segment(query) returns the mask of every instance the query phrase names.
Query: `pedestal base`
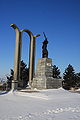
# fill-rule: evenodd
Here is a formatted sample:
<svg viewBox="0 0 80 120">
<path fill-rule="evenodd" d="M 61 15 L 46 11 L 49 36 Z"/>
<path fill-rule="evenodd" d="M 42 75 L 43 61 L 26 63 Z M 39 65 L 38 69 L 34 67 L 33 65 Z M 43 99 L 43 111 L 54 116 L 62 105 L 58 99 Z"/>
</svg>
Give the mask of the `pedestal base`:
<svg viewBox="0 0 80 120">
<path fill-rule="evenodd" d="M 58 88 L 62 86 L 62 79 L 57 79 L 52 77 L 53 73 L 52 59 L 48 58 L 41 58 L 43 59 L 39 59 L 38 62 L 35 76 L 33 79 L 32 86 L 33 88 L 42 89 L 49 89 Z"/>
<path fill-rule="evenodd" d="M 18 88 L 18 81 L 14 80 L 12 82 L 12 88 L 13 90 L 17 90 Z"/>
<path fill-rule="evenodd" d="M 37 78 L 33 78 L 32 88 L 33 86 L 33 88 L 42 89 L 57 89 L 61 87 L 62 85 L 62 79 L 58 79 L 50 77 L 46 77 L 40 78 L 42 77 L 35 77 Z"/>
</svg>

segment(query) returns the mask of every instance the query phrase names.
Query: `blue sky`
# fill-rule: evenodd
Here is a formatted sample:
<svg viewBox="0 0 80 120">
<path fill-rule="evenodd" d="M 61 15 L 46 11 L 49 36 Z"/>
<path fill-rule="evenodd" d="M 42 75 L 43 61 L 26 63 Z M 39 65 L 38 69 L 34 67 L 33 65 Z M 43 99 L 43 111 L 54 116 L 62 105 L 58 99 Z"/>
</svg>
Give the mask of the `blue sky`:
<svg viewBox="0 0 80 120">
<path fill-rule="evenodd" d="M 54 64 L 57 65 L 60 69 L 62 74 L 68 65 L 69 64 L 73 65 L 74 68 L 76 72 L 80 72 L 80 0 L 0 0 L 0 76 L 10 73 L 10 68 L 13 68 L 14 66 L 14 60 L 15 40 L 15 32 L 10 26 L 10 24 L 16 24 L 19 28 L 20 29 L 28 29 L 32 31 L 34 35 L 37 34 L 41 34 L 41 35 L 38 39 L 37 37 L 36 52 L 36 64 L 38 60 L 38 58 L 41 58 L 41 52 L 42 42 L 44 39 L 43 34 L 41 33 L 45 32 L 49 42 L 48 47 L 49 54 L 49 58 L 52 58 L 53 60 L 53 66 Z M 29 48 L 29 37 L 25 32 L 23 35 L 22 55 L 22 59 L 28 64 Z"/>
</svg>

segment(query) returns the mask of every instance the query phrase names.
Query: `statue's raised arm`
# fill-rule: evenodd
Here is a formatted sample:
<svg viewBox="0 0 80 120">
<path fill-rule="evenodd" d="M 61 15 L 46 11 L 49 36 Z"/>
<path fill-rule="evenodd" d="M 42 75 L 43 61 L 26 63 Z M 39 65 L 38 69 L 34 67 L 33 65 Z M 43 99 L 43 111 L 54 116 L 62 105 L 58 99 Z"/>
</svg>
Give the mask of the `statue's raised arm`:
<svg viewBox="0 0 80 120">
<path fill-rule="evenodd" d="M 48 41 L 46 36 L 44 32 L 43 32 L 45 39 L 43 42 L 42 49 L 42 58 L 48 58 L 48 52 L 47 47 Z"/>
<path fill-rule="evenodd" d="M 47 38 L 44 32 L 43 33 L 45 40 L 47 39 Z"/>
</svg>

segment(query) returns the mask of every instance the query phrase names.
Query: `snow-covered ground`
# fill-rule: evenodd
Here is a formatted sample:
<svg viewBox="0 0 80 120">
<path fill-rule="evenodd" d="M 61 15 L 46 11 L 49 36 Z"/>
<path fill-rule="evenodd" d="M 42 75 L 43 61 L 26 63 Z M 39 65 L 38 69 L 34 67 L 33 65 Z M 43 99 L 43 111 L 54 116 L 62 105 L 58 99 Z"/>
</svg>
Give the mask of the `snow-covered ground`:
<svg viewBox="0 0 80 120">
<path fill-rule="evenodd" d="M 67 91 L 61 88 L 56 90 L 54 89 L 43 90 L 41 91 L 28 93 L 22 92 L 17 91 L 13 92 L 12 91 L 6 94 L 4 94 L 0 95 L 0 120 L 80 120 L 80 95 L 79 93 L 75 93 Z"/>
</svg>

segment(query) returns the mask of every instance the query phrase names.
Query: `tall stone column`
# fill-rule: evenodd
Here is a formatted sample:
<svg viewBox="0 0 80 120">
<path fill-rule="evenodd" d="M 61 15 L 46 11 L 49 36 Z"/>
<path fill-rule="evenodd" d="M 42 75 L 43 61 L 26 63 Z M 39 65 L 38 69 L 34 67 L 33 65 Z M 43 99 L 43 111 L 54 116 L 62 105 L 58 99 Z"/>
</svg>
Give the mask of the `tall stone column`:
<svg viewBox="0 0 80 120">
<path fill-rule="evenodd" d="M 32 68 L 33 64 L 33 36 L 32 32 L 27 29 L 25 29 L 20 32 L 24 32 L 28 33 L 28 34 L 30 38 L 30 46 L 29 59 L 29 84 L 31 87 L 31 82 L 33 74 L 33 66 Z"/>
<path fill-rule="evenodd" d="M 39 35 L 35 35 L 35 37 L 34 35 L 32 39 L 30 39 L 30 55 L 29 62 L 30 60 L 29 71 L 29 82 L 30 86 L 32 86 L 33 76 L 34 78 L 35 66 L 35 55 L 36 47 L 35 49 L 36 45 L 36 37 L 41 36 Z"/>
<path fill-rule="evenodd" d="M 35 70 L 35 62 L 36 50 L 36 37 L 39 37 L 40 35 L 39 33 L 38 35 L 34 35 L 33 38 L 33 67 L 32 65 L 33 69 L 33 72 L 32 81 L 34 76 Z"/>
<path fill-rule="evenodd" d="M 30 38 L 30 45 L 29 58 L 29 85 L 31 86 L 34 74 L 35 60 L 35 49 L 36 41 L 36 37 L 37 37 L 41 35 L 37 35 L 33 36 L 33 33 L 27 29 L 25 29 L 21 31 L 24 32 L 28 33 L 28 34 Z"/>
<path fill-rule="evenodd" d="M 14 78 L 12 82 L 12 88 L 13 90 L 18 88 L 18 82 L 20 78 L 20 68 L 21 54 L 21 46 L 22 42 L 21 37 L 21 32 L 20 32 L 18 27 L 14 24 L 9 25 L 15 30 L 16 34 L 16 41 L 15 54 L 14 67 Z"/>
</svg>

